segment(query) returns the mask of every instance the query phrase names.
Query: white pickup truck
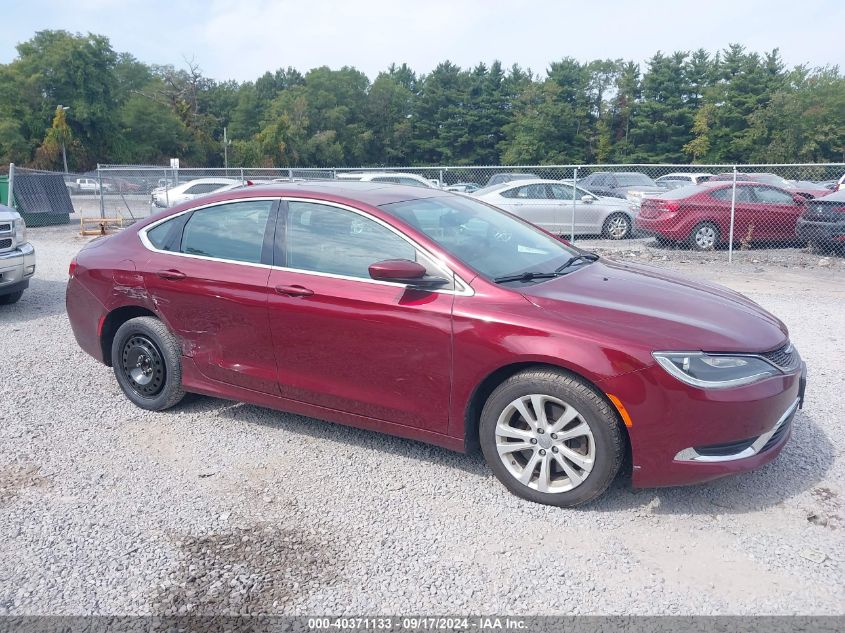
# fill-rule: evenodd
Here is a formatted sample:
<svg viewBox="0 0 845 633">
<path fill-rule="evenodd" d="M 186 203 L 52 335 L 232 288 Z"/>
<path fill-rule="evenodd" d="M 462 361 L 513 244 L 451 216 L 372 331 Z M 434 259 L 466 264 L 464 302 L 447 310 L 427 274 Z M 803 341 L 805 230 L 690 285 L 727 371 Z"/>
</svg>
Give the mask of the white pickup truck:
<svg viewBox="0 0 845 633">
<path fill-rule="evenodd" d="M 27 242 L 25 223 L 18 212 L 0 203 L 0 305 L 15 304 L 21 297 L 35 272 L 35 248 Z"/>
<path fill-rule="evenodd" d="M 86 194 L 84 193 L 97 194 L 100 192 L 100 185 L 98 181 L 92 178 L 79 178 L 65 183 L 69 193 L 74 194 Z M 113 186 L 109 183 L 103 183 L 102 187 L 104 192 L 109 192 L 113 190 Z"/>
</svg>

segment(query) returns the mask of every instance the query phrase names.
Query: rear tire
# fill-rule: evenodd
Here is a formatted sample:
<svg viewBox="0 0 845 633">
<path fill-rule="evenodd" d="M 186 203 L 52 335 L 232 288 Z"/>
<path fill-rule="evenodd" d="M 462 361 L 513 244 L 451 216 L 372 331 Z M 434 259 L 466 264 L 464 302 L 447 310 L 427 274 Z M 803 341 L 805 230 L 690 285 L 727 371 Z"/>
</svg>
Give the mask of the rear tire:
<svg viewBox="0 0 845 633">
<path fill-rule="evenodd" d="M 607 239 L 620 240 L 630 237 L 632 229 L 632 224 L 630 219 L 625 213 L 613 213 L 605 221 L 603 227 L 603 234 Z"/>
<path fill-rule="evenodd" d="M 159 411 L 172 407 L 182 400 L 185 394 L 182 388 L 181 348 L 177 339 L 160 320 L 153 317 L 139 317 L 128 320 L 118 328 L 112 344 L 111 357 L 113 369 L 118 382 L 125 395 L 136 405 L 146 410 Z"/>
<path fill-rule="evenodd" d="M 713 223 L 708 221 L 700 223 L 694 227 L 690 234 L 690 244 L 692 249 L 698 251 L 708 251 L 713 250 L 720 244 L 720 232 L 717 226 Z"/>
<path fill-rule="evenodd" d="M 479 437 L 484 457 L 498 479 L 515 495 L 534 502 L 563 507 L 573 507 L 590 501 L 605 491 L 619 471 L 625 452 L 625 436 L 615 413 L 607 402 L 590 386 L 578 377 L 562 370 L 537 369 L 520 372 L 508 379 L 496 388 L 486 402 L 481 415 Z"/>
<path fill-rule="evenodd" d="M 0 305 L 9 305 L 17 303 L 21 298 L 23 294 L 23 290 L 3 295 L 0 295 Z"/>
</svg>

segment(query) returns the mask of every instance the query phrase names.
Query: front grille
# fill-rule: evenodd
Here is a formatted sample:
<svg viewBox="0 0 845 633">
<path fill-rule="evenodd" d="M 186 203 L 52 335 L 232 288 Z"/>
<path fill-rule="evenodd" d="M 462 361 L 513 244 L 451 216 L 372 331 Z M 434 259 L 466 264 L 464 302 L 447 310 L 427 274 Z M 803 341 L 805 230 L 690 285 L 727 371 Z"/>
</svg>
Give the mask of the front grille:
<svg viewBox="0 0 845 633">
<path fill-rule="evenodd" d="M 10 238 L 3 238 L 5 239 L 0 239 L 0 250 L 3 250 L 8 249 L 12 247 L 12 239 Z"/>
<path fill-rule="evenodd" d="M 10 223 L 0 223 L 0 232 L 10 232 L 12 227 Z"/>
<path fill-rule="evenodd" d="M 790 342 L 776 350 L 762 354 L 760 355 L 781 369 L 791 369 L 797 366 L 799 359 L 799 355 Z"/>
</svg>

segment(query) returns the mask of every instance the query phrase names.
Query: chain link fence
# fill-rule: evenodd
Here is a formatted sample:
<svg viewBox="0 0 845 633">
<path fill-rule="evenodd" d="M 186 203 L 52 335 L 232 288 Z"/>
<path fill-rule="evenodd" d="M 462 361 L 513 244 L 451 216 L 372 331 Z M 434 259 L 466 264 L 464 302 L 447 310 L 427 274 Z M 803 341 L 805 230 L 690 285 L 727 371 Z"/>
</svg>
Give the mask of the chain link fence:
<svg viewBox="0 0 845 633">
<path fill-rule="evenodd" d="M 618 249 L 645 246 L 668 251 L 712 251 L 730 261 L 739 256 L 752 261 L 773 253 L 789 257 L 793 253 L 840 254 L 845 245 L 845 163 L 830 164 L 712 165 L 631 164 L 617 165 L 452 166 L 361 168 L 185 168 L 135 165 L 100 165 L 95 173 L 63 175 L 74 211 L 81 215 L 138 219 L 186 201 L 224 189 L 278 182 L 358 180 L 438 188 L 476 197 L 507 210 L 582 246 Z"/>
</svg>

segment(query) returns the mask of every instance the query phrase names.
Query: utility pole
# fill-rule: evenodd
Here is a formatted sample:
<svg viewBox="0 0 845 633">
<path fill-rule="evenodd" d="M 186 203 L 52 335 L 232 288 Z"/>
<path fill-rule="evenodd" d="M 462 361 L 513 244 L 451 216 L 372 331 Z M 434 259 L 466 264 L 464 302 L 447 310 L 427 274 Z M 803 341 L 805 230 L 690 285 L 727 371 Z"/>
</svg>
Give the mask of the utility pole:
<svg viewBox="0 0 845 633">
<path fill-rule="evenodd" d="M 228 176 L 228 147 L 230 144 L 232 142 L 228 140 L 227 133 L 227 129 L 228 128 L 224 127 L 223 134 L 224 161 L 224 167 L 226 171 L 226 175 Z"/>
<path fill-rule="evenodd" d="M 62 152 L 64 171 L 67 175 L 68 171 L 68 167 L 66 153 L 66 142 L 65 135 L 66 129 L 62 131 Z M 70 107 L 68 106 L 62 106 L 60 103 L 57 107 L 57 110 L 69 111 Z M 66 120 L 64 125 L 67 126 Z"/>
</svg>

